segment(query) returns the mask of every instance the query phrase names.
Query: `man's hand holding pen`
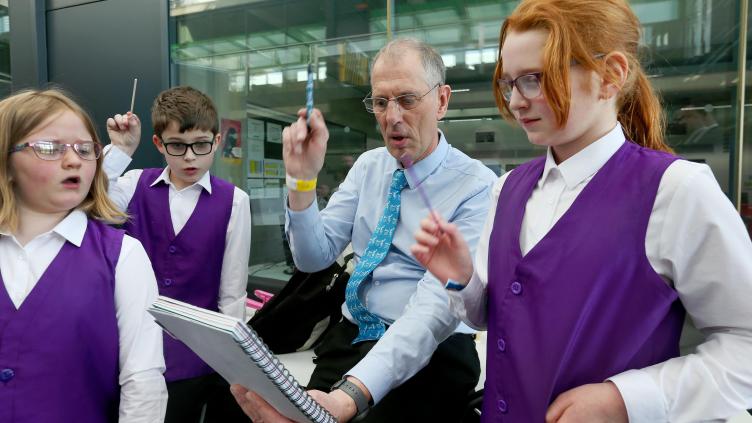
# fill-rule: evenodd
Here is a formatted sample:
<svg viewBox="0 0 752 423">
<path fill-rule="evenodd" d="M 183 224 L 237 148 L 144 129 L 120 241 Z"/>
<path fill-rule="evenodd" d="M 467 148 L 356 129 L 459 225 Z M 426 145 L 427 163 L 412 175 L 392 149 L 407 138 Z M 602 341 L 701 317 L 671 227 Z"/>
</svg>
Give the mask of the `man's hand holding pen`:
<svg viewBox="0 0 752 423">
<path fill-rule="evenodd" d="M 284 128 L 282 135 L 283 141 L 283 159 L 288 177 L 289 197 L 289 205 L 292 210 L 303 210 L 310 205 L 315 197 L 315 182 L 318 174 L 323 166 L 329 135 L 324 118 L 320 111 L 316 108 L 312 109 L 309 123 L 306 122 L 306 108 L 298 110 L 298 119 L 289 126 Z M 291 187 L 290 180 L 294 180 L 296 184 Z M 302 187 L 302 189 L 295 189 L 295 185 Z"/>
</svg>

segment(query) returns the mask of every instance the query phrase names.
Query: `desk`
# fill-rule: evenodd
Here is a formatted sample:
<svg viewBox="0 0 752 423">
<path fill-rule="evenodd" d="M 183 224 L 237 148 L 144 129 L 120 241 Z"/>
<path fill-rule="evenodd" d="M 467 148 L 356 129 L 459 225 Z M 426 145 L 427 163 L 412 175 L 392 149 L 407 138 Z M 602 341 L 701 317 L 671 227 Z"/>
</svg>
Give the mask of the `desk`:
<svg viewBox="0 0 752 423">
<path fill-rule="evenodd" d="M 305 386 L 309 381 L 314 368 L 313 359 L 314 355 L 312 349 L 309 350 L 285 354 L 278 354 L 277 356 L 286 368 L 302 386 Z"/>
</svg>

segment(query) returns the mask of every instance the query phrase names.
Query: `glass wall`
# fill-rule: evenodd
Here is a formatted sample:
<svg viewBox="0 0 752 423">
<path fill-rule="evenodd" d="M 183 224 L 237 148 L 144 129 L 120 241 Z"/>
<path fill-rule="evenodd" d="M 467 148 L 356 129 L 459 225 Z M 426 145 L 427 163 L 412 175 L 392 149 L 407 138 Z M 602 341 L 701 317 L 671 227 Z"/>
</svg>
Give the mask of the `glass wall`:
<svg viewBox="0 0 752 423">
<path fill-rule="evenodd" d="M 308 63 L 315 69 L 315 105 L 324 112 L 331 133 L 325 166 L 319 178 L 319 199 L 321 208 L 361 152 L 383 144 L 373 117 L 364 110 L 360 100 L 369 93 L 368 62 L 389 37 L 410 36 L 426 40 L 440 51 L 447 67 L 447 82 L 453 89 L 448 115 L 439 125 L 453 146 L 478 159 L 500 174 L 544 152 L 530 144 L 522 130 L 501 120 L 493 101 L 491 79 L 496 61 L 500 24 L 519 2 L 492 0 L 380 0 L 171 0 L 171 19 L 174 30 L 171 48 L 173 85 L 189 84 L 205 91 L 217 102 L 226 143 L 212 170 L 250 192 L 253 226 L 250 276 L 252 285 L 278 289 L 287 278 L 291 261 L 283 236 L 284 169 L 281 159 L 281 127 L 292 122 L 298 109 L 304 106 Z M 630 2 L 644 26 L 644 60 L 653 82 L 663 96 L 668 121 L 667 140 L 682 157 L 709 164 L 723 190 L 734 200 L 736 109 L 738 74 L 739 0 L 634 0 Z M 742 198 L 746 208 L 747 191 L 752 191 L 752 171 L 742 181 Z"/>
<path fill-rule="evenodd" d="M 9 10 L 8 1 L 6 0 L 0 2 L 0 98 L 3 98 L 10 94 L 11 90 L 10 50 L 10 35 Z"/>
<path fill-rule="evenodd" d="M 741 169 L 739 170 L 740 178 L 740 211 L 742 218 L 745 222 L 748 231 L 752 236 L 752 136 L 752 107 L 752 91 L 750 88 L 750 80 L 752 77 L 752 51 L 751 38 L 747 35 L 746 40 L 748 44 L 746 47 L 745 76 L 746 80 L 744 85 L 745 89 L 743 101 L 744 107 L 742 108 L 744 113 L 739 117 L 744 124 L 739 128 L 742 132 L 741 143 L 736 140 L 737 144 L 741 144 L 742 159 Z M 747 9 L 747 28 L 752 17 Z"/>
</svg>

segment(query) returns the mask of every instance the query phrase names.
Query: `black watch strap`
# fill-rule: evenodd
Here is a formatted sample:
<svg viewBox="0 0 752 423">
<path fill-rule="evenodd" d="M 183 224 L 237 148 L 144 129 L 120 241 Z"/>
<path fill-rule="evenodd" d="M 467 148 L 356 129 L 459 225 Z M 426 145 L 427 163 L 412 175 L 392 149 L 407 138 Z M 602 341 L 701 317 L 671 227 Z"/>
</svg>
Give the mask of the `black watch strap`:
<svg viewBox="0 0 752 423">
<path fill-rule="evenodd" d="M 357 413 L 355 417 L 356 418 L 365 416 L 372 403 L 358 386 L 344 378 L 337 382 L 332 386 L 330 391 L 337 389 L 341 390 L 351 397 L 354 401 L 356 405 Z"/>
</svg>

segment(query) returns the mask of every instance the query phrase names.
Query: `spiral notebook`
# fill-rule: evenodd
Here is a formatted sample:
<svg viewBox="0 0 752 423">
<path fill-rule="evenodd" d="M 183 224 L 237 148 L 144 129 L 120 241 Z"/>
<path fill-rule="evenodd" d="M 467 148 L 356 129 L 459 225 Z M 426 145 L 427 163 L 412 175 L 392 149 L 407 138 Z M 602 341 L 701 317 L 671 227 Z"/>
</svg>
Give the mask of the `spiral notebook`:
<svg viewBox="0 0 752 423">
<path fill-rule="evenodd" d="M 257 393 L 282 414 L 296 422 L 336 423 L 335 419 L 305 391 L 251 328 L 238 319 L 172 299 L 161 295 L 148 310 L 155 318 L 158 324 L 171 335 L 184 343 L 231 384 L 240 384 Z"/>
</svg>

